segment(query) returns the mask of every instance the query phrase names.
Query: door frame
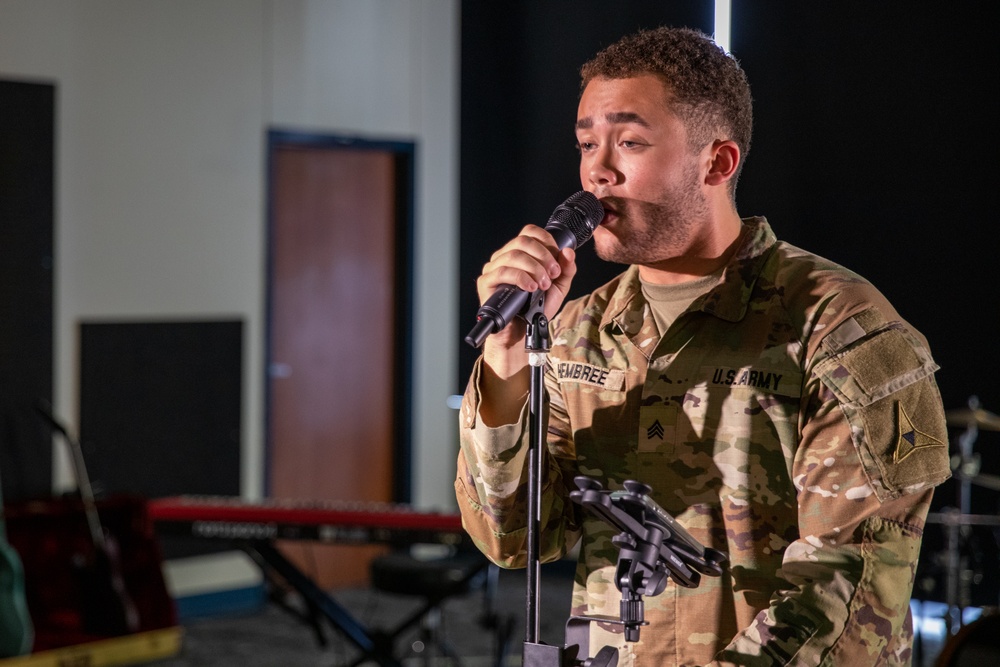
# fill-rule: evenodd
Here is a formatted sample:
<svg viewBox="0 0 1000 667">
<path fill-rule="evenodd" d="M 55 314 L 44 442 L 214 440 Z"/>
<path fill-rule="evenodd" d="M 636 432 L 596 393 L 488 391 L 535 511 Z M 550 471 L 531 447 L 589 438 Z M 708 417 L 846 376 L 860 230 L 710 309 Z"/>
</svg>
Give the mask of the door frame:
<svg viewBox="0 0 1000 667">
<path fill-rule="evenodd" d="M 266 174 L 266 235 L 264 366 L 264 496 L 270 496 L 272 449 L 271 429 L 273 340 L 273 304 L 275 211 L 273 166 L 275 153 L 282 148 L 293 147 L 326 149 L 373 150 L 391 153 L 395 158 L 396 181 L 395 204 L 396 217 L 395 274 L 394 294 L 397 314 L 394 325 L 393 365 L 397 379 L 391 399 L 394 422 L 394 437 L 392 451 L 392 493 L 394 503 L 410 503 L 412 499 L 412 413 L 414 308 L 413 304 L 415 211 L 415 180 L 416 146 L 412 141 L 365 138 L 351 135 L 318 133 L 272 128 L 267 131 L 265 164 Z"/>
</svg>

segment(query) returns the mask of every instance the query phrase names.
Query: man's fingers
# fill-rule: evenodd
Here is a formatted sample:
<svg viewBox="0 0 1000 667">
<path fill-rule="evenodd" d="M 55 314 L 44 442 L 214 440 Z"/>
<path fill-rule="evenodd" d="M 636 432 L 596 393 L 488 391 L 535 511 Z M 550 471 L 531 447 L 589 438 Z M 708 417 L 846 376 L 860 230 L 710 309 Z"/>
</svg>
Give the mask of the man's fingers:
<svg viewBox="0 0 1000 667">
<path fill-rule="evenodd" d="M 559 252 L 550 234 L 543 229 L 530 224 L 519 235 L 493 254 L 489 262 L 484 265 L 481 276 L 476 283 L 481 302 L 488 298 L 499 285 L 504 284 L 513 285 L 525 291 L 546 290 L 550 288 L 554 279 L 561 275 L 563 268 L 560 263 Z"/>
</svg>

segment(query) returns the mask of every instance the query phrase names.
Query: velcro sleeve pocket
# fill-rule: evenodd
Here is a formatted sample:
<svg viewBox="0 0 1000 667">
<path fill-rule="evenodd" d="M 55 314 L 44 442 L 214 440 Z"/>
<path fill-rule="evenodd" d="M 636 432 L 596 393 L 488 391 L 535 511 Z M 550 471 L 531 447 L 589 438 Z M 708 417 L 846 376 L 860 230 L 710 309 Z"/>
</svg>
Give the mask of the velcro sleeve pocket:
<svg viewBox="0 0 1000 667">
<path fill-rule="evenodd" d="M 938 368 L 925 344 L 901 323 L 884 321 L 875 309 L 870 309 L 844 322 L 824 340 L 823 347 L 828 356 L 817 364 L 815 373 L 836 396 L 851 426 L 852 436 L 867 475 L 878 498 L 882 501 L 939 484 L 950 476 L 946 425 L 939 391 L 933 376 Z"/>
</svg>

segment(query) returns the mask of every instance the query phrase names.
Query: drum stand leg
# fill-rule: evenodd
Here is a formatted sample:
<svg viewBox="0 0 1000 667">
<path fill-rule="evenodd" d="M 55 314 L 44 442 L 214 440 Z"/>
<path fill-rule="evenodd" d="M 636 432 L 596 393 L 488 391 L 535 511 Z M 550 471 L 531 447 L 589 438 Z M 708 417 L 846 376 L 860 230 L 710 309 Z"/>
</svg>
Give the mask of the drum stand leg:
<svg viewBox="0 0 1000 667">
<path fill-rule="evenodd" d="M 964 625 L 964 609 L 971 604 L 971 573 L 964 569 L 962 559 L 963 543 L 967 541 L 971 527 L 961 522 L 960 517 L 971 513 L 971 489 L 972 479 L 978 474 L 980 464 L 979 457 L 974 454 L 973 447 L 978 435 L 978 425 L 971 420 L 958 439 L 959 451 L 957 461 L 953 457 L 953 466 L 958 484 L 957 493 L 958 517 L 947 525 L 947 544 L 946 593 L 947 612 L 945 620 L 947 636 L 954 636 Z M 969 409 L 974 411 L 979 408 L 979 399 L 975 396 L 971 396 L 968 401 Z"/>
</svg>

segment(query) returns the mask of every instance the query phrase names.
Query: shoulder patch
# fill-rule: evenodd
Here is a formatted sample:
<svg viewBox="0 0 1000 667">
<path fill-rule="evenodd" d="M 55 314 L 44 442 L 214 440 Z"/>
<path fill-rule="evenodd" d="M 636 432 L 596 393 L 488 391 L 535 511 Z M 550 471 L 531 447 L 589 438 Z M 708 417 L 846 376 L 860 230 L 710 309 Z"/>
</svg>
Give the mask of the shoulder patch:
<svg viewBox="0 0 1000 667">
<path fill-rule="evenodd" d="M 915 427 L 911 418 L 907 415 L 903 404 L 899 402 L 897 422 L 898 437 L 893 456 L 894 463 L 899 463 L 919 449 L 931 447 L 942 447 L 947 448 L 947 444 L 931 435 L 922 432 Z"/>
<path fill-rule="evenodd" d="M 941 399 L 934 377 L 937 366 L 925 345 L 901 323 L 882 323 L 868 310 L 839 327 L 824 340 L 823 345 L 831 354 L 816 365 L 814 373 L 838 398 L 841 409 L 851 425 L 852 436 L 866 473 L 877 497 L 882 501 L 937 485 L 951 475 L 947 431 Z"/>
</svg>

